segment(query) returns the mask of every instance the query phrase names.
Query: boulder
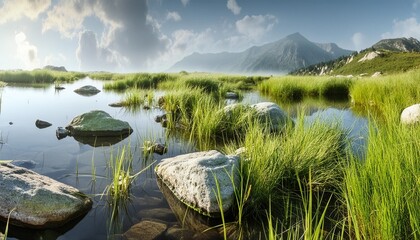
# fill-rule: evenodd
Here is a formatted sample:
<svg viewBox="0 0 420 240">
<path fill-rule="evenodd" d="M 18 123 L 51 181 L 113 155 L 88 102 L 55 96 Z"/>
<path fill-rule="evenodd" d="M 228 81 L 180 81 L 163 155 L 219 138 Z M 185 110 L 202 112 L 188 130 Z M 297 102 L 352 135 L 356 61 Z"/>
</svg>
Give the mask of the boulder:
<svg viewBox="0 0 420 240">
<path fill-rule="evenodd" d="M 156 166 L 155 171 L 160 180 L 170 189 L 179 200 L 188 206 L 201 213 L 208 216 L 219 216 L 221 211 L 225 212 L 230 209 L 234 202 L 234 189 L 238 186 L 239 174 L 238 172 L 239 158 L 236 156 L 225 155 L 215 150 L 210 151 L 199 152 L 176 156 L 176 157 L 164 159 Z M 222 202 L 222 209 L 219 208 L 217 197 L 217 182 L 220 190 L 220 195 Z"/>
<path fill-rule="evenodd" d="M 99 110 L 95 110 L 78 116 L 74 118 L 66 128 L 73 136 L 99 137 L 112 137 L 125 136 L 131 134 L 133 130 L 127 122 L 119 120 L 112 118 L 108 113 Z"/>
<path fill-rule="evenodd" d="M 52 124 L 48 122 L 41 120 L 37 119 L 39 120 L 36 120 L 35 124 L 37 128 L 41 129 L 46 128 L 52 126 Z"/>
<path fill-rule="evenodd" d="M 163 236 L 167 228 L 166 224 L 160 222 L 145 220 L 146 221 L 142 221 L 139 223 L 134 225 L 126 232 L 124 234 L 125 239 L 132 240 L 136 240 L 140 239 L 145 240 L 150 240 L 163 239 Z"/>
<path fill-rule="evenodd" d="M 75 92 L 79 94 L 79 95 L 86 96 L 91 96 L 95 95 L 101 91 L 95 87 L 90 85 L 85 85 L 87 86 L 84 86 L 73 91 Z"/>
<path fill-rule="evenodd" d="M 0 164 L 0 219 L 7 220 L 10 212 L 10 223 L 13 225 L 39 229 L 42 228 L 48 228 L 59 227 L 72 220 L 82 216 L 88 212 L 92 206 L 92 200 L 78 190 L 72 187 L 59 182 L 45 176 L 40 175 L 30 170 L 9 164 Z"/>
<path fill-rule="evenodd" d="M 401 123 L 408 125 L 413 124 L 420 123 L 420 104 L 416 104 L 414 105 L 413 105 L 404 109 L 401 114 L 400 121 L 401 119 Z"/>
</svg>

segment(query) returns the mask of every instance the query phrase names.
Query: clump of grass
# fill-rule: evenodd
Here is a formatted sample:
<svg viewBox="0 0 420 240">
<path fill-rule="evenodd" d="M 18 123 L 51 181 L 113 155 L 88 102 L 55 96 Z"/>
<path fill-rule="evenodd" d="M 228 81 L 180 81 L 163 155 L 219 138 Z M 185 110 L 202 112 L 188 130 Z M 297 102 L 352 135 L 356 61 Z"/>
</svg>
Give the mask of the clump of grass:
<svg viewBox="0 0 420 240">
<path fill-rule="evenodd" d="M 78 79 L 82 78 L 86 76 L 84 73 L 70 72 L 63 72 L 44 70 L 34 70 L 32 71 L 0 71 L 0 81 L 8 83 L 37 84 L 46 83 L 51 84 L 56 81 L 67 82 L 72 82 Z"/>
<path fill-rule="evenodd" d="M 122 91 L 130 88 L 145 89 L 153 89 L 157 88 L 158 84 L 162 82 L 168 81 L 174 78 L 174 75 L 163 73 L 150 74 L 146 73 L 138 73 L 134 74 L 129 74 L 121 75 L 118 80 L 108 83 L 104 84 L 103 88 L 106 90 L 115 90 Z"/>
<path fill-rule="evenodd" d="M 261 92 L 271 96 L 283 102 L 294 101 L 299 101 L 306 97 L 321 97 L 334 100 L 339 99 L 339 100 L 348 99 L 351 85 L 353 81 L 349 79 L 345 78 L 318 77 L 306 76 L 286 76 L 284 77 L 272 78 L 261 83 L 258 87 Z"/>
</svg>

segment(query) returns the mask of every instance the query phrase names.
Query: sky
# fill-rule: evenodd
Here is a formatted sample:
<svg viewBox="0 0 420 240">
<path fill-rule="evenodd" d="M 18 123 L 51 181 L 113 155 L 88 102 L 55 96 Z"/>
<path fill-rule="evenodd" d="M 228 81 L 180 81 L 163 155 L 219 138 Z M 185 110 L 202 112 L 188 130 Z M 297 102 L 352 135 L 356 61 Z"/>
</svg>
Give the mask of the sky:
<svg viewBox="0 0 420 240">
<path fill-rule="evenodd" d="M 0 0 L 0 69 L 19 69 L 30 70 L 48 65 L 63 66 L 72 71 L 150 72 L 165 71 L 176 62 L 193 53 L 238 52 L 255 45 L 260 45 L 279 40 L 297 31 L 313 42 L 326 43 L 333 42 L 346 49 L 355 50 L 362 50 L 385 38 L 412 37 L 420 39 L 420 0 L 112 0 Z"/>
</svg>

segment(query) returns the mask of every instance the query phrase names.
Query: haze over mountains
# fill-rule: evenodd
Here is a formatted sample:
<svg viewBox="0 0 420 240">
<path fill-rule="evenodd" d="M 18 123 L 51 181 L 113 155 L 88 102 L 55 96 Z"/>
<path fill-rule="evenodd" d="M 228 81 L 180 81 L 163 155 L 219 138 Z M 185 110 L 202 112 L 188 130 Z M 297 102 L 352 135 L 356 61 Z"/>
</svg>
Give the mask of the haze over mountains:
<svg viewBox="0 0 420 240">
<path fill-rule="evenodd" d="M 310 41 L 298 33 L 294 33 L 280 40 L 260 46 L 254 46 L 242 52 L 233 53 L 229 52 L 199 54 L 201 53 L 194 53 L 186 57 L 172 66 L 169 70 L 174 72 L 183 70 L 188 71 L 211 72 L 240 73 L 268 73 L 281 74 L 322 62 L 330 61 L 338 58 L 342 56 L 350 55 L 354 51 L 342 49 L 334 43 L 315 43 Z"/>
</svg>

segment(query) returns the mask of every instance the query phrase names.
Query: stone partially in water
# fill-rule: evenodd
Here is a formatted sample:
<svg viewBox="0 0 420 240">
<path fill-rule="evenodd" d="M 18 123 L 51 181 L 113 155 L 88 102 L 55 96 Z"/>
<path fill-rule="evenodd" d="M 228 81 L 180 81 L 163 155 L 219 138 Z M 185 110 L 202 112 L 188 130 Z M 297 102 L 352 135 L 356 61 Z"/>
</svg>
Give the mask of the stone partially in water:
<svg viewBox="0 0 420 240">
<path fill-rule="evenodd" d="M 10 212 L 10 224 L 31 228 L 48 228 L 59 227 L 74 219 L 82 216 L 88 212 L 92 206 L 92 201 L 77 189 L 36 173 L 27 169 L 8 164 L 0 164 L 0 219 L 7 220 Z"/>
<path fill-rule="evenodd" d="M 84 86 L 73 91 L 75 92 L 79 94 L 79 95 L 86 96 L 91 96 L 95 95 L 101 91 L 95 87 L 90 85 L 85 85 L 87 86 Z"/>
<path fill-rule="evenodd" d="M 167 228 L 166 224 L 159 222 L 149 220 L 145 220 L 133 226 L 126 232 L 122 235 L 128 240 L 136 240 L 140 239 L 144 240 L 148 240 L 163 239 L 163 236 Z"/>
<path fill-rule="evenodd" d="M 99 110 L 95 110 L 78 116 L 74 118 L 66 128 L 66 129 L 70 131 L 71 135 L 75 136 L 94 137 L 115 137 L 127 135 L 131 134 L 133 130 L 127 122 L 119 120 L 112 118 L 108 113 Z"/>
<path fill-rule="evenodd" d="M 236 156 L 225 155 L 217 151 L 213 151 L 199 152 L 182 155 L 162 160 L 157 166 L 155 170 L 158 176 L 178 198 L 182 202 L 203 214 L 211 216 L 218 216 L 221 211 L 225 212 L 233 206 L 234 198 L 234 188 L 237 187 L 239 178 L 238 174 L 238 164 L 239 158 Z M 216 179 L 219 186 L 222 203 L 222 209 L 220 209 L 217 198 L 217 193 Z"/>
<path fill-rule="evenodd" d="M 36 120 L 35 124 L 37 128 L 41 129 L 46 128 L 52 126 L 52 124 L 46 121 L 41 120 L 37 119 L 39 120 Z"/>
<path fill-rule="evenodd" d="M 420 104 L 416 104 L 406 108 L 402 111 L 401 116 L 400 118 L 402 123 L 408 125 L 413 124 L 420 123 Z"/>
<path fill-rule="evenodd" d="M 270 102 L 263 102 L 251 105 L 251 107 L 255 109 L 258 118 L 261 123 L 264 124 L 268 125 L 271 131 L 276 132 L 282 131 L 289 123 L 293 123 L 293 121 L 277 104 Z"/>
</svg>

